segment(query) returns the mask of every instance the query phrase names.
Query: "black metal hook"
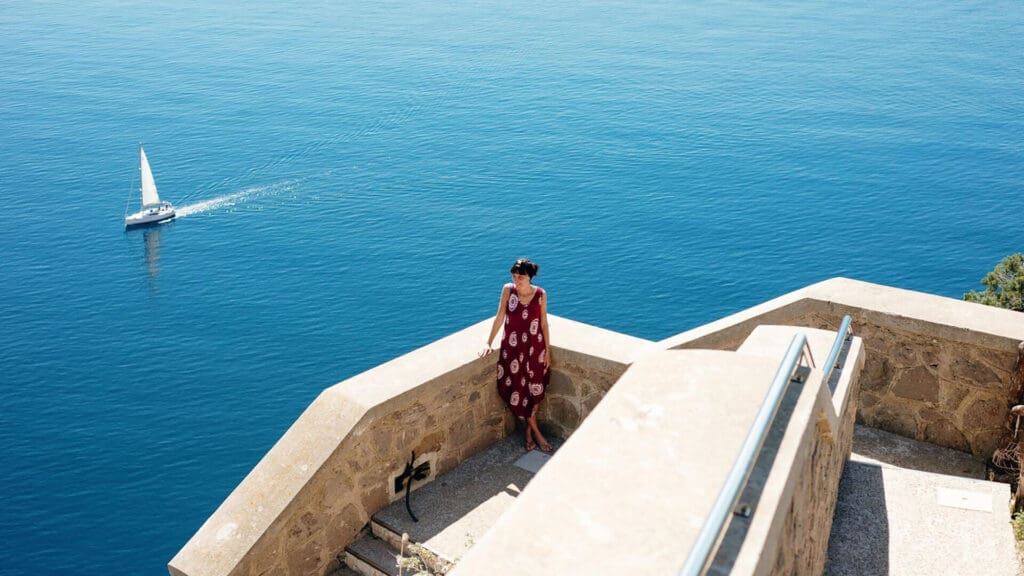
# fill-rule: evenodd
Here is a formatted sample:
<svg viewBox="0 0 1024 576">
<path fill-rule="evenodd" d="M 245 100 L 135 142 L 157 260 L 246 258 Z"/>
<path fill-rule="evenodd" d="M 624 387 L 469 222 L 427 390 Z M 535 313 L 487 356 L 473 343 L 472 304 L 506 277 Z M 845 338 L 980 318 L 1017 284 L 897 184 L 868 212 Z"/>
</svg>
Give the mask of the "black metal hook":
<svg viewBox="0 0 1024 576">
<path fill-rule="evenodd" d="M 397 492 L 404 483 L 405 493 L 405 502 L 407 511 L 414 522 L 418 522 L 418 519 L 411 509 L 410 500 L 411 486 L 413 481 L 420 481 L 428 477 L 430 472 L 430 465 L 429 461 L 414 467 L 415 457 L 416 459 L 415 451 L 412 451 L 410 460 L 408 461 L 402 474 L 397 477 L 395 481 Z"/>
</svg>

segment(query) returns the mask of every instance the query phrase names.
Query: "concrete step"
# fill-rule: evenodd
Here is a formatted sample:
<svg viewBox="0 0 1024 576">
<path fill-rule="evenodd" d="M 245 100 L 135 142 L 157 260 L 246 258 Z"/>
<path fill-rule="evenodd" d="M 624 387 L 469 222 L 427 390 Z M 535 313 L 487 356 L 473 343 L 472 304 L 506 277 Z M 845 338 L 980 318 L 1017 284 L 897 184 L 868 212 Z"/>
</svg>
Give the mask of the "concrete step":
<svg viewBox="0 0 1024 576">
<path fill-rule="evenodd" d="M 855 429 L 854 453 L 844 467 L 830 539 L 825 573 L 832 576 L 850 576 L 939 574 L 1013 576 L 1018 575 L 1018 563 L 1010 523 L 1008 485 L 984 480 L 984 463 L 964 453 L 909 439 L 879 430 L 859 426 Z"/>
<path fill-rule="evenodd" d="M 345 563 L 348 568 L 363 576 L 398 576 L 397 560 L 398 550 L 392 547 L 386 542 L 375 537 L 371 534 L 367 534 L 346 546 Z"/>
<path fill-rule="evenodd" d="M 342 567 L 329 573 L 328 576 L 364 576 L 359 573 L 343 565 Z"/>
<path fill-rule="evenodd" d="M 821 364 L 825 362 L 837 335 L 836 331 L 831 331 L 797 326 L 758 325 L 737 349 L 737 353 L 764 356 L 776 359 L 781 362 L 794 336 L 798 334 L 805 334 L 816 367 L 820 370 L 825 369 Z"/>
<path fill-rule="evenodd" d="M 403 533 L 408 535 L 411 542 L 425 549 L 421 556 L 429 567 L 435 570 L 445 569 L 472 547 L 511 505 L 533 476 L 551 456 L 538 450 L 525 452 L 523 433 L 517 432 L 468 459 L 454 469 L 412 493 L 410 506 L 420 522 L 414 522 L 406 510 L 403 498 L 373 516 L 371 526 L 374 535 L 394 547 L 400 546 Z M 554 438 L 548 438 L 557 452 L 561 442 Z"/>
</svg>

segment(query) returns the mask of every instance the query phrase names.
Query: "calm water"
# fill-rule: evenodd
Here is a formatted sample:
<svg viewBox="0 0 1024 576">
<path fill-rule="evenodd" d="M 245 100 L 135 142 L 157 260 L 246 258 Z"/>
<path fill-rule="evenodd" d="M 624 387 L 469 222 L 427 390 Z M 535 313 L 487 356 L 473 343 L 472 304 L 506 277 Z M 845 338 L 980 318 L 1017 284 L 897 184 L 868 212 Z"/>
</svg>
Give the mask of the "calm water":
<svg viewBox="0 0 1024 576">
<path fill-rule="evenodd" d="M 0 13 L 0 483 L 0 574 L 156 574 L 322 388 L 489 316 L 513 258 L 524 254 L 540 262 L 553 313 L 650 339 L 662 338 L 836 274 L 959 298 L 1005 255 L 1021 250 L 1024 174 L 1024 5 L 1017 1 L 898 3 L 763 3 L 587 2 L 582 8 L 541 2 L 406 3 L 176 2 L 6 2 Z M 137 166 L 136 144 L 144 142 L 162 195 L 184 208 L 178 221 L 146 231 L 123 232 L 121 220 Z"/>
</svg>

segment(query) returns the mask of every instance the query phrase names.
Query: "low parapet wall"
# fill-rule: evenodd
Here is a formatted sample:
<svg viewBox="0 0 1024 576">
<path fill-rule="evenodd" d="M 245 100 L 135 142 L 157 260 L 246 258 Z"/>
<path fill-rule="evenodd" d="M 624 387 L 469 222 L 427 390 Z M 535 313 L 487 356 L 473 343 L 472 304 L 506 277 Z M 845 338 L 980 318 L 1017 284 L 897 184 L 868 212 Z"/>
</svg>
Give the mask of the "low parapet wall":
<svg viewBox="0 0 1024 576">
<path fill-rule="evenodd" d="M 864 340 L 867 356 L 858 411 L 858 422 L 909 437 L 987 457 L 997 448 L 1008 411 L 1007 396 L 1018 343 L 1024 339 L 1024 314 L 938 296 L 839 278 L 818 283 L 660 342 L 664 349 L 702 348 L 735 349 L 758 324 L 783 324 L 836 330 L 843 315 L 851 315 L 853 332 Z"/>
<path fill-rule="evenodd" d="M 489 319 L 324 390 L 169 563 L 171 576 L 229 576 L 283 574 L 323 574 L 338 568 L 337 555 L 349 544 L 375 513 L 397 498 L 393 481 L 415 450 L 418 463 L 431 462 L 431 480 L 512 431 L 513 419 L 496 393 L 494 357 L 477 358 L 490 325 Z M 631 355 L 654 343 L 552 316 L 551 329 L 558 345 L 555 349 L 556 368 L 546 408 L 538 415 L 542 426 L 558 434 L 570 435 L 601 396 L 627 367 Z"/>
</svg>

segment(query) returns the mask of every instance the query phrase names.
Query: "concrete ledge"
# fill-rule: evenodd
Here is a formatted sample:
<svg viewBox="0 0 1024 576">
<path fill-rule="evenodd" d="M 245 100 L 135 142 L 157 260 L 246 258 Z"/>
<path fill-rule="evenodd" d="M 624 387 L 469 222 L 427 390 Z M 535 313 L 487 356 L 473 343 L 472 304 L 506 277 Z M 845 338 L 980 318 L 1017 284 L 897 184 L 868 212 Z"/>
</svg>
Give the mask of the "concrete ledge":
<svg viewBox="0 0 1024 576">
<path fill-rule="evenodd" d="M 846 309 L 865 312 L 865 318 L 880 325 L 918 332 L 930 332 L 939 338 L 970 343 L 998 350 L 1014 350 L 1011 344 L 1024 340 L 1024 313 L 1017 312 L 946 297 L 843 278 L 834 278 L 810 286 L 797 292 L 812 301 L 834 305 L 839 316 Z"/>
<path fill-rule="evenodd" d="M 584 355 L 590 358 L 603 360 L 617 367 L 627 366 L 642 352 L 656 345 L 653 341 L 635 337 L 549 314 L 550 331 L 558 352 L 570 352 Z"/>
<path fill-rule="evenodd" d="M 791 324 L 792 319 L 809 314 L 819 314 L 838 317 L 850 313 L 855 320 L 880 326 L 930 334 L 937 338 L 970 343 L 997 350 L 1014 351 L 1017 342 L 1024 340 L 1024 314 L 950 298 L 844 278 L 833 278 L 800 289 L 715 321 L 681 333 L 658 342 L 662 349 L 693 348 L 735 349 L 756 326 L 763 324 Z"/>
<path fill-rule="evenodd" d="M 715 351 L 668 351 L 645 357 L 632 365 L 577 432 L 541 470 L 511 508 L 451 572 L 451 576 L 485 574 L 676 574 L 730 467 L 759 406 L 751 398 L 763 398 L 779 360 Z"/>
</svg>

